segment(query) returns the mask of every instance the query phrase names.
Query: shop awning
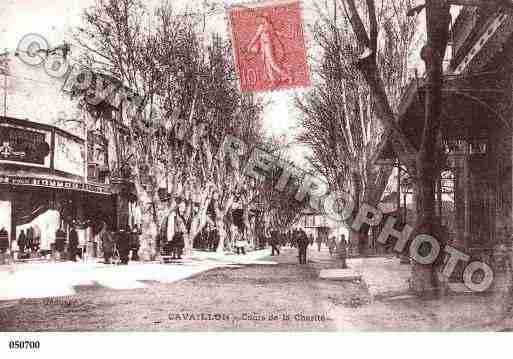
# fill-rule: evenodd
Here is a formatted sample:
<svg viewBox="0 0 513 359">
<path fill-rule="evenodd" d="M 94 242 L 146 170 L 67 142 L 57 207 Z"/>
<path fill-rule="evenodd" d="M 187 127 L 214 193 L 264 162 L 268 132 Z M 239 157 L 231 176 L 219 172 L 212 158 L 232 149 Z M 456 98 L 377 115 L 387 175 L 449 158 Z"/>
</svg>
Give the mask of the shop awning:
<svg viewBox="0 0 513 359">
<path fill-rule="evenodd" d="M 443 95 L 442 106 L 442 133 L 445 138 L 463 138 L 469 133 L 476 133 L 500 126 L 510 130 L 512 126 L 511 121 L 501 115 L 502 103 L 509 103 L 510 98 L 508 78 L 499 72 L 489 72 L 487 73 L 459 75 L 445 75 L 442 91 Z M 398 111 L 397 119 L 401 128 L 415 148 L 419 148 L 424 123 L 426 82 L 423 78 L 410 82 L 403 95 Z M 388 162 L 396 158 L 390 138 L 391 133 L 386 131 L 373 158 L 376 163 Z"/>
</svg>

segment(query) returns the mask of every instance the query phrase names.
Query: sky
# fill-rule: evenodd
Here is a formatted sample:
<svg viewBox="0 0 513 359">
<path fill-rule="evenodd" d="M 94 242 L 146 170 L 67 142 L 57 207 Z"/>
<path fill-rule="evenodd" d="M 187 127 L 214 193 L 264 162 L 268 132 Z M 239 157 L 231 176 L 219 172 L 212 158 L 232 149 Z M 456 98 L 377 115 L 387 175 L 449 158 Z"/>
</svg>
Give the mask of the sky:
<svg viewBox="0 0 513 359">
<path fill-rule="evenodd" d="M 15 50 L 20 39 L 28 33 L 36 33 L 45 37 L 51 46 L 57 46 L 65 40 L 70 40 L 69 33 L 72 28 L 80 25 L 80 14 L 86 8 L 94 4 L 96 0 L 0 0 L 0 16 L 3 20 L 0 24 L 0 53 L 7 49 L 11 51 Z M 293 139 L 295 133 L 294 129 L 298 127 L 298 114 L 293 105 L 294 94 L 298 91 L 291 90 L 268 93 L 261 95 L 268 104 L 263 115 L 264 127 L 268 135 L 286 137 L 289 141 Z M 228 28 L 224 12 L 220 12 L 208 20 L 207 29 L 226 34 Z M 197 7 L 201 0 L 172 0 L 173 6 L 179 11 L 186 8 L 193 9 Z M 292 158 L 298 165 L 306 165 L 303 159 L 304 147 L 292 146 L 293 150 L 289 151 Z M 148 0 L 144 3 L 150 3 L 157 0 Z"/>
<path fill-rule="evenodd" d="M 69 33 L 72 28 L 80 25 L 80 15 L 85 8 L 94 4 L 96 0 L 0 0 L 0 42 L 0 54 L 4 48 L 11 50 L 15 49 L 19 40 L 27 33 L 36 33 L 42 35 L 48 40 L 51 46 L 59 45 L 65 40 L 69 40 Z M 265 130 L 270 135 L 286 137 L 290 142 L 295 136 L 298 125 L 298 112 L 293 108 L 294 96 L 304 90 L 287 90 L 289 91 L 271 92 L 262 95 L 265 101 L 269 104 L 264 111 L 263 118 Z M 214 31 L 227 35 L 227 20 L 222 10 L 218 14 L 208 19 L 207 30 Z M 314 21 L 315 13 L 313 9 L 314 0 L 302 0 L 304 26 Z M 299 165 L 306 166 L 304 159 L 304 154 L 309 152 L 307 148 L 295 145 L 291 147 L 289 153 L 292 159 Z M 197 9 L 202 0 L 170 0 L 178 12 L 187 8 L 191 10 Z M 161 0 L 145 0 L 146 5 Z M 309 40 L 307 31 L 305 35 L 308 49 Z M 216 0 L 221 6 L 223 0 Z M 419 27 L 423 28 L 422 22 Z"/>
</svg>

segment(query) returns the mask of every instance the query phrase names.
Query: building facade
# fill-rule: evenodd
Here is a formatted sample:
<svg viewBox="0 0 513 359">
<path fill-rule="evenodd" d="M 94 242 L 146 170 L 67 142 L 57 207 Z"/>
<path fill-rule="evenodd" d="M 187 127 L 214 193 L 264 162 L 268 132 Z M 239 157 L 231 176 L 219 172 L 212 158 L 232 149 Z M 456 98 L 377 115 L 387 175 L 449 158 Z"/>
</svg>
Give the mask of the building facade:
<svg viewBox="0 0 513 359">
<path fill-rule="evenodd" d="M 64 79 L 53 78 L 46 73 L 43 66 L 31 66 L 26 64 L 15 54 L 4 54 L 0 75 L 3 85 L 0 89 L 2 104 L 0 115 L 0 229 L 5 228 L 9 233 L 12 251 L 16 252 L 18 248 L 16 241 L 22 230 L 26 232 L 31 227 L 39 237 L 42 251 L 50 251 L 55 240 L 55 233 L 58 228 L 68 231 L 73 224 L 78 230 L 80 244 L 85 249 L 92 242 L 102 223 L 107 223 L 111 231 L 128 224 L 132 188 L 129 181 L 119 176 L 119 142 L 125 140 L 117 109 L 102 103 L 92 110 L 83 106 L 78 98 L 74 98 L 62 90 Z"/>
<path fill-rule="evenodd" d="M 501 9 L 491 8 L 464 7 L 453 22 L 448 53 L 452 54 L 443 79 L 443 94 L 440 145 L 442 149 L 442 162 L 435 196 L 438 208 L 445 208 L 449 210 L 437 210 L 442 224 L 446 226 L 448 242 L 476 258 L 490 263 L 494 247 L 498 244 L 508 241 L 513 232 L 512 201 L 512 166 L 513 46 L 513 16 Z M 403 96 L 398 113 L 399 124 L 412 143 L 418 147 L 424 120 L 424 100 L 426 83 L 420 78 L 410 83 Z M 393 160 L 395 156 L 389 139 L 384 138 L 378 154 L 379 160 Z"/>
</svg>

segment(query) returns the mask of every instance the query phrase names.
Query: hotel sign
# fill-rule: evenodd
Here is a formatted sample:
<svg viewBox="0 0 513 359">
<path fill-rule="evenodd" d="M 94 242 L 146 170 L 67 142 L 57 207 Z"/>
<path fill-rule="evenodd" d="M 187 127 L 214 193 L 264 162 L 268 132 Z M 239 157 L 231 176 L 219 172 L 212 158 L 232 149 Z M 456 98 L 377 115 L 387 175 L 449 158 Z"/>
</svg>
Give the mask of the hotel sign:
<svg viewBox="0 0 513 359">
<path fill-rule="evenodd" d="M 46 133 L 29 130 L 20 127 L 2 126 L 0 128 L 0 160 L 20 162 L 30 164 L 45 165 L 45 159 L 50 153 L 50 146 L 46 141 Z"/>
<path fill-rule="evenodd" d="M 107 194 L 111 194 L 110 187 L 98 185 L 79 182 L 51 179 L 39 178 L 16 176 L 10 176 L 0 175 L 0 185 L 5 184 L 9 185 L 24 186 L 36 186 L 60 189 L 65 189 L 99 193 Z"/>
</svg>

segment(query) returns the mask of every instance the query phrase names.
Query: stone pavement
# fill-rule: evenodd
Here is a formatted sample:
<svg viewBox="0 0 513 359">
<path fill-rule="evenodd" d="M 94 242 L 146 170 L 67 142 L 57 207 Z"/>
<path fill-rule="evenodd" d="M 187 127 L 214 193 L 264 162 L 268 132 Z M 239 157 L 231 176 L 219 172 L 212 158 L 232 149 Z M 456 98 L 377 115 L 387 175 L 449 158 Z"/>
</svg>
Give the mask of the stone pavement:
<svg viewBox="0 0 513 359">
<path fill-rule="evenodd" d="M 85 262 L 56 262 L 20 263 L 0 266 L 0 301 L 13 300 L 24 298 L 40 298 L 72 295 L 76 293 L 76 287 L 97 285 L 113 289 L 128 289 L 143 288 L 149 286 L 151 282 L 169 283 L 184 279 L 208 270 L 221 267 L 230 267 L 251 264 L 275 264 L 268 261 L 261 261 L 262 258 L 269 256 L 271 250 L 267 249 L 250 252 L 246 255 L 240 255 L 195 251 L 191 257 L 174 263 L 164 264 L 157 262 L 146 263 L 140 262 L 130 262 L 128 266 L 118 265 L 107 265 L 102 263 L 89 261 Z"/>
<path fill-rule="evenodd" d="M 327 255 L 327 250 L 323 249 L 320 253 L 312 252 L 318 258 L 316 259 L 325 261 L 330 260 L 333 262 L 333 268 L 322 270 L 319 275 L 320 279 L 348 281 L 361 280 L 367 285 L 370 295 L 376 299 L 394 296 L 409 295 L 409 283 L 408 281 L 411 276 L 411 265 L 400 264 L 399 258 L 393 257 L 379 257 L 351 258 L 347 259 L 347 269 L 340 269 L 340 263 Z"/>
<path fill-rule="evenodd" d="M 395 257 L 380 257 L 352 258 L 347 260 L 348 266 L 356 272 L 360 273 L 363 280 L 367 286 L 371 296 L 376 299 L 385 297 L 405 295 L 409 293 L 409 283 L 408 281 L 411 276 L 411 265 L 400 264 L 399 258 Z"/>
<path fill-rule="evenodd" d="M 322 279 L 334 280 L 347 281 L 361 280 L 361 274 L 349 268 L 343 269 L 324 269 L 320 271 L 319 277 Z"/>
<path fill-rule="evenodd" d="M 346 261 L 348 268 L 342 270 L 340 260 L 337 259 L 335 255 L 330 256 L 327 248 L 323 245 L 320 253 L 315 249 L 311 248 L 309 252 L 310 258 L 318 262 L 323 262 L 331 264 L 329 268 L 320 271 L 319 276 L 320 280 L 351 281 L 356 281 L 360 280 L 365 283 L 372 298 L 377 299 L 388 297 L 405 295 L 409 295 L 409 285 L 408 281 L 411 275 L 411 265 L 400 264 L 400 259 L 394 256 L 382 257 L 348 258 Z"/>
</svg>

